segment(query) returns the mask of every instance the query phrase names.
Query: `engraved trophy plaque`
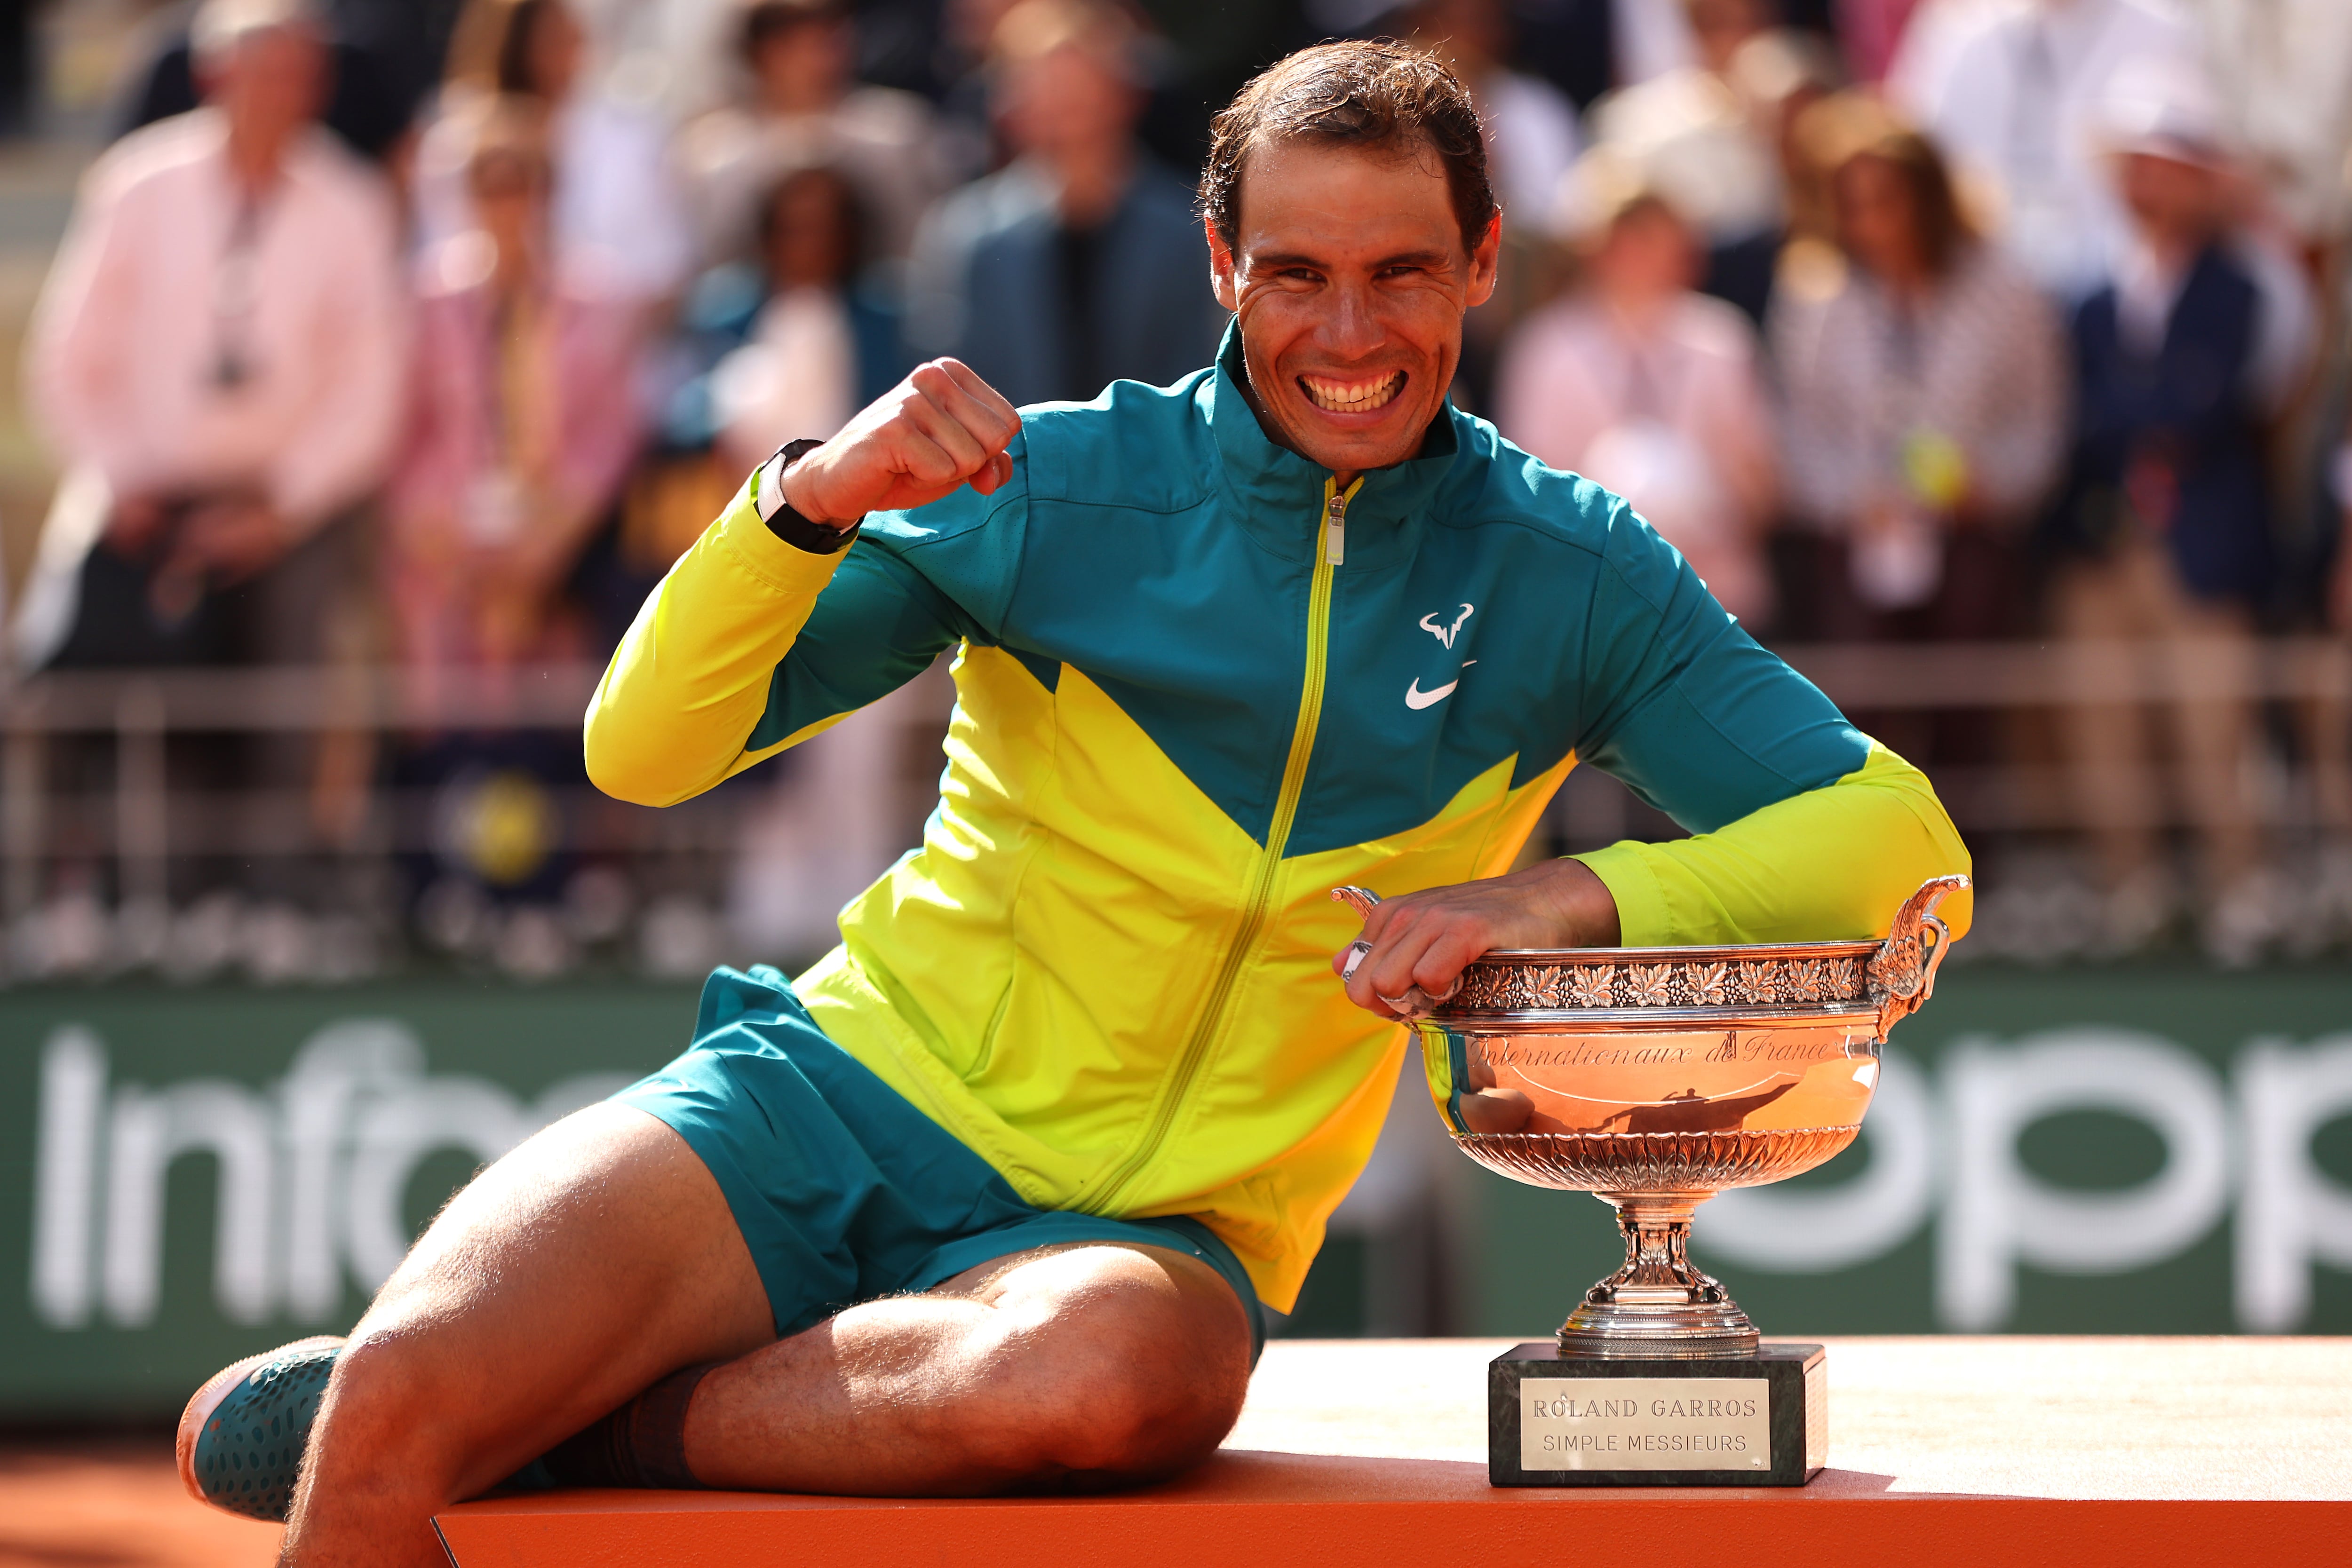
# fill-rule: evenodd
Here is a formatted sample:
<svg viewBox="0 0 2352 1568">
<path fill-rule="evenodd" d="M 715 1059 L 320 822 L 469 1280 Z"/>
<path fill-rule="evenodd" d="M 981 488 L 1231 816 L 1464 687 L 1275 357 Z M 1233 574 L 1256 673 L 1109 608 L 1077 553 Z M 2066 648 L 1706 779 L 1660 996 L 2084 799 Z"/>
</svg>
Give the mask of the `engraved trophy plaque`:
<svg viewBox="0 0 2352 1568">
<path fill-rule="evenodd" d="M 1928 881 L 1896 913 L 1886 940 L 1642 949 L 1495 950 L 1469 966 L 1454 993 L 1415 1019 L 1432 1095 L 1457 1147 L 1489 1169 L 1535 1186 L 1591 1192 L 1614 1207 L 1627 1249 L 1623 1267 L 1590 1289 L 1550 1342 L 1521 1344 L 1489 1365 L 1490 1479 L 1495 1486 L 1801 1485 L 1824 1465 L 1827 1430 L 1823 1351 L 1816 1344 L 1767 1344 L 1722 1286 L 1690 1262 L 1687 1241 L 1695 1206 L 1723 1188 L 1767 1184 L 1813 1168 L 1851 1144 L 1874 1092 L 1887 1030 L 1926 1001 L 1951 938 L 1935 906 L 1969 881 L 1956 874 Z M 1367 912 L 1376 896 L 1351 887 L 1334 895 Z"/>
</svg>

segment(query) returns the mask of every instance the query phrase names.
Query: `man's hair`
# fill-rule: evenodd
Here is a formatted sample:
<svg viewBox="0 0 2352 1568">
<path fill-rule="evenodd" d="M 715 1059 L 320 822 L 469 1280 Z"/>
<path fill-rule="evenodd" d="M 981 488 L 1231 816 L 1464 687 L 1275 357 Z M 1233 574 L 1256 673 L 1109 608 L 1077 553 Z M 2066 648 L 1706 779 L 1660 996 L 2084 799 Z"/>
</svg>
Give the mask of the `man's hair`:
<svg viewBox="0 0 2352 1568">
<path fill-rule="evenodd" d="M 208 0 L 196 11 L 190 26 L 190 53 L 200 67 L 209 68 L 223 60 L 246 40 L 257 34 L 289 27 L 314 26 L 317 14 L 308 0 Z"/>
<path fill-rule="evenodd" d="M 1429 51 L 1388 39 L 1324 43 L 1290 54 L 1248 82 L 1214 120 L 1199 199 L 1200 209 L 1229 247 L 1236 243 L 1245 161 L 1253 151 L 1279 141 L 1299 140 L 1405 159 L 1433 151 L 1442 162 L 1465 247 L 1475 248 L 1497 214 L 1479 117 L 1468 88 L 1445 64 Z"/>
</svg>

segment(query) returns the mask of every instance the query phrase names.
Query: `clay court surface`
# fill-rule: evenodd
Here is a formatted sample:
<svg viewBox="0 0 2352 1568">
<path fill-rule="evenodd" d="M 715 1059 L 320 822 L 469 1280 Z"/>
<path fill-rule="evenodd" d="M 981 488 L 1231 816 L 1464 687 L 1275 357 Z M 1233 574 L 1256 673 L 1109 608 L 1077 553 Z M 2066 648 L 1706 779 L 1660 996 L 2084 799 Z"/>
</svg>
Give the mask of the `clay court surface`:
<svg viewBox="0 0 2352 1568">
<path fill-rule="evenodd" d="M 242 1520 L 193 1504 L 183 1492 L 174 1470 L 169 1433 L 148 1437 L 0 1437 L 0 1568 L 266 1568 L 274 1559 L 280 1528 Z"/>
<path fill-rule="evenodd" d="M 2352 1415 L 2352 1339 L 1833 1339 L 1832 1343 L 1832 1470 L 1810 1488 L 1767 1500 L 1779 1506 L 1885 1504 L 1908 1497 L 1980 1508 L 2047 1508 L 2049 1500 L 2096 1500 L 2120 1510 L 2110 1522 L 2128 1526 L 2137 1500 L 2254 1508 L 2245 1520 L 2313 1550 L 2341 1535 L 2338 1517 L 2262 1511 L 2263 1503 L 2324 1511 L 2352 1499 L 2352 1456 L 2340 1438 Z M 1289 1455 L 1355 1458 L 1374 1480 L 1402 1468 L 1499 1519 L 1542 1498 L 1485 1489 L 1484 1364 L 1506 1341 L 1406 1342 L 1283 1342 L 1270 1347 L 1229 1445 L 1261 1469 Z M 167 1433 L 146 1437 L 76 1437 L 0 1436 L 0 1568 L 267 1568 L 280 1531 L 194 1505 L 179 1490 Z M 475 1505 L 460 1512 L 600 1514 L 593 1533 L 617 1542 L 630 1515 L 681 1507 L 677 1493 L 645 1498 Z M 783 1520 L 796 1508 L 816 1521 L 854 1507 L 760 1500 L 743 1511 Z M 1755 1492 L 1675 1493 L 1716 1508 L 1755 1505 Z M 2189 1561 L 2231 1561 L 2200 1535 Z M 1876 1527 L 1909 1519 L 1874 1505 L 1864 1519 Z M 725 1511 L 723 1500 L 688 1499 L 689 1511 Z M 903 1505 L 894 1505 L 887 1526 L 903 1534 Z M 2268 1560 L 2321 1561 L 2307 1551 Z"/>
</svg>

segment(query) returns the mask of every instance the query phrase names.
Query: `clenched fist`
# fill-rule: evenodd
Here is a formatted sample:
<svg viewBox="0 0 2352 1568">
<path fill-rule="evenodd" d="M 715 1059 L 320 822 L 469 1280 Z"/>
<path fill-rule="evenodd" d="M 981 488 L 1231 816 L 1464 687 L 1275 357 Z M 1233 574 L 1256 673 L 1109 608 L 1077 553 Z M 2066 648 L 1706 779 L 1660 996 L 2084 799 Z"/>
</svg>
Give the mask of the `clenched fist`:
<svg viewBox="0 0 2352 1568">
<path fill-rule="evenodd" d="M 839 434 L 792 464 L 783 476 L 783 499 L 811 522 L 846 528 L 870 511 L 915 507 L 942 497 L 967 483 L 985 496 L 1012 477 L 1012 460 L 1005 450 L 1021 427 L 1018 415 L 1008 402 L 960 361 L 943 358 L 918 366 L 902 382 L 856 415 Z"/>
</svg>

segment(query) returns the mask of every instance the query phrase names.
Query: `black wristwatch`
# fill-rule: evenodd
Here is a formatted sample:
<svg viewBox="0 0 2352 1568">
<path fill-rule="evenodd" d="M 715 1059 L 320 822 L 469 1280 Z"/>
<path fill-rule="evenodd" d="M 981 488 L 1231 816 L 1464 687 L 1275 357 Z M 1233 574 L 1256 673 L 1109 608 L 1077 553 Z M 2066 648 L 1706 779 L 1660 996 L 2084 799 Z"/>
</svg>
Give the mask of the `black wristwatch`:
<svg viewBox="0 0 2352 1568">
<path fill-rule="evenodd" d="M 759 469 L 755 493 L 757 508 L 767 528 L 783 542 L 809 553 L 832 554 L 844 550 L 856 537 L 859 520 L 839 527 L 816 522 L 795 510 L 785 498 L 782 479 L 785 469 L 805 454 L 824 444 L 819 439 L 797 439 L 783 445 Z"/>
</svg>

